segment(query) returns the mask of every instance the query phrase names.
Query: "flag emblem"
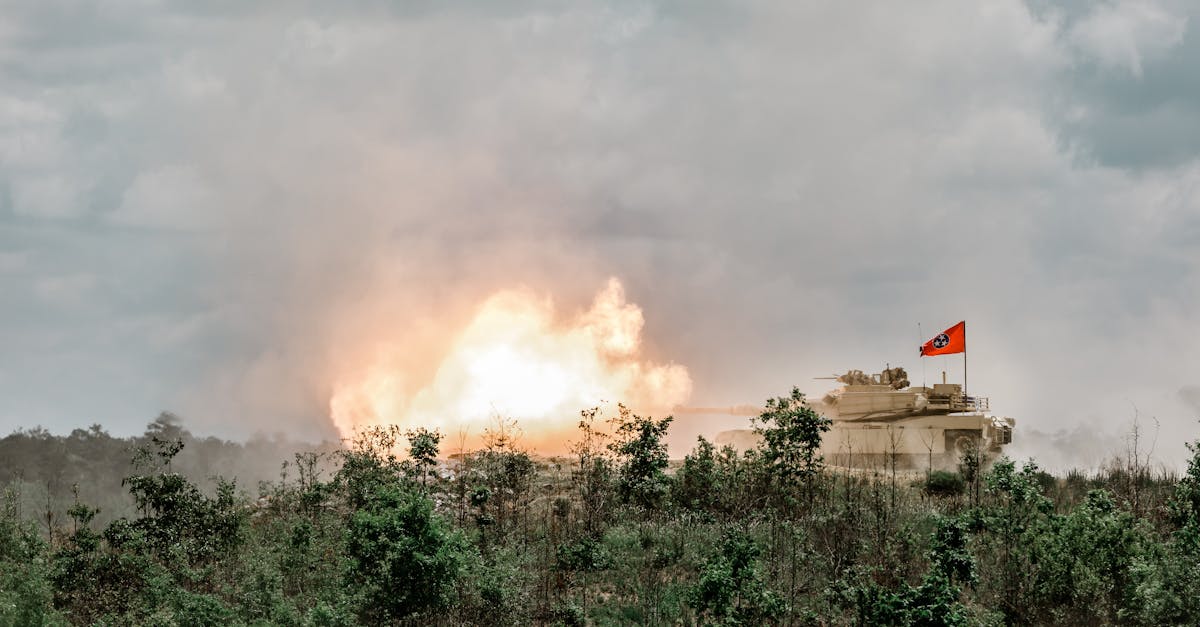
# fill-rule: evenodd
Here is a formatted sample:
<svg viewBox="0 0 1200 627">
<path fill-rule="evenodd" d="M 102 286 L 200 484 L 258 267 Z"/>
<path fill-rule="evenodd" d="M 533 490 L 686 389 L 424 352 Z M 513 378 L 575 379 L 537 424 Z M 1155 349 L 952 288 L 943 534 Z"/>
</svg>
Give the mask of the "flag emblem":
<svg viewBox="0 0 1200 627">
<path fill-rule="evenodd" d="M 965 330 L 965 320 L 938 334 L 919 348 L 919 353 L 923 356 L 928 356 L 961 353 L 966 351 Z"/>
</svg>

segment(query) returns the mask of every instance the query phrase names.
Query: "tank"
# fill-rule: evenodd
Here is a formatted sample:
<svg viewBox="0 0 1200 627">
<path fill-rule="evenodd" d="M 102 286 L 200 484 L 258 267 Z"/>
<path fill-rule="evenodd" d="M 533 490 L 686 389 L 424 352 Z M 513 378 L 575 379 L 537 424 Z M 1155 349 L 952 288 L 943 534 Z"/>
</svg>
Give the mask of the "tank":
<svg viewBox="0 0 1200 627">
<path fill-rule="evenodd" d="M 821 452 L 828 464 L 853 467 L 876 467 L 894 462 L 910 467 L 943 466 L 956 462 L 964 452 L 974 448 L 990 458 L 996 456 L 1004 445 L 1011 443 L 1015 419 L 991 415 L 989 398 L 965 395 L 961 385 L 942 382 L 929 387 L 911 386 L 904 368 L 896 367 L 871 375 L 855 369 L 833 378 L 844 385 L 828 393 L 818 401 L 809 401 L 810 406 L 833 421 L 832 429 L 823 436 Z M 751 429 L 723 431 L 714 438 L 717 446 L 730 445 L 740 450 L 755 447 L 760 439 Z M 747 416 L 757 415 L 762 411 L 747 405 L 719 411 L 709 408 L 677 408 L 677 413 L 722 413 Z"/>
</svg>

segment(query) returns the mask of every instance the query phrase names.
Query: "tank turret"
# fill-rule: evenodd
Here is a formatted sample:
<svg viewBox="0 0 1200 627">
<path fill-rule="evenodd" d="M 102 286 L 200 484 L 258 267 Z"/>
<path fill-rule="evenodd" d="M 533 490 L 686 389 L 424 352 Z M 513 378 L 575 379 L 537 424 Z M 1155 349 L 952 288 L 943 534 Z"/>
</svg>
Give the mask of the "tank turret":
<svg viewBox="0 0 1200 627">
<path fill-rule="evenodd" d="M 820 402 L 812 404 L 824 410 L 824 414 L 834 420 L 849 421 L 888 421 L 916 416 L 941 415 L 964 412 L 985 412 L 989 410 L 988 398 L 968 396 L 963 393 L 961 385 L 943 383 L 928 387 L 911 387 L 906 372 L 902 367 L 884 369 L 881 373 L 868 375 L 859 370 L 851 370 L 844 374 L 830 378 L 846 384 L 841 388 L 827 393 Z"/>
</svg>

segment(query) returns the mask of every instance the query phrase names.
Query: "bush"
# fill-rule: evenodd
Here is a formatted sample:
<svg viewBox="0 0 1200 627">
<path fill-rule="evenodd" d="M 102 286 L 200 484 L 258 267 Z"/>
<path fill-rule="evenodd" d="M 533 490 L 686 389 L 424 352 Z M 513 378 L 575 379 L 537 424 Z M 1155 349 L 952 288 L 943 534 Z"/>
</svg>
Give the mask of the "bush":
<svg viewBox="0 0 1200 627">
<path fill-rule="evenodd" d="M 619 464 L 617 471 L 617 489 L 622 503 L 634 503 L 646 508 L 654 508 L 661 504 L 670 487 L 669 481 L 664 472 L 669 462 L 666 445 L 663 439 L 673 418 L 669 416 L 661 420 L 636 415 L 621 404 L 618 418 L 614 421 L 616 426 L 615 440 L 607 446 L 616 457 Z"/>
<path fill-rule="evenodd" d="M 53 589 L 49 577 L 49 569 L 44 558 L 45 544 L 37 535 L 31 525 L 20 522 L 6 506 L 4 511 L 0 513 L 0 625 L 45 625 L 66 623 L 52 608 Z"/>
<path fill-rule="evenodd" d="M 962 476 L 958 473 L 947 471 L 938 470 L 930 472 L 924 483 L 924 491 L 927 495 L 945 497 L 962 495 L 965 491 L 966 483 Z"/>
<path fill-rule="evenodd" d="M 363 616 L 370 622 L 385 622 L 444 607 L 462 568 L 466 546 L 462 536 L 448 528 L 442 520 L 433 514 L 431 501 L 425 496 L 393 486 L 378 488 L 365 509 L 353 513 L 347 525 L 347 551 L 352 563 L 348 576 L 350 586 L 362 586 L 364 594 Z"/>
<path fill-rule="evenodd" d="M 775 594 L 767 589 L 759 571 L 760 547 L 744 532 L 730 528 L 723 535 L 718 552 L 710 557 L 702 567 L 699 581 L 690 591 L 689 604 L 701 615 L 703 624 L 745 625 L 758 625 L 777 619 L 786 610 L 783 601 Z"/>
<path fill-rule="evenodd" d="M 824 467 L 823 458 L 820 454 L 822 434 L 830 430 L 833 421 L 822 416 L 809 406 L 803 394 L 794 386 L 790 396 L 768 399 L 765 410 L 753 420 L 756 433 L 763 438 L 762 456 L 773 474 L 785 482 L 796 480 L 807 485 Z"/>
<path fill-rule="evenodd" d="M 717 471 L 715 447 L 701 435 L 698 439 L 696 448 L 685 457 L 682 467 L 676 473 L 673 496 L 675 503 L 685 508 L 700 511 L 712 510 L 716 502 L 717 490 Z"/>
<path fill-rule="evenodd" d="M 930 567 L 919 586 L 915 587 L 902 583 L 897 590 L 889 590 L 876 583 L 873 578 L 861 575 L 850 591 L 858 624 L 866 625 L 889 625 L 956 626 L 970 624 L 967 610 L 959 601 L 960 591 L 955 582 L 971 584 L 976 581 L 975 562 L 967 550 L 968 524 L 957 518 L 939 518 L 931 540 L 929 555 Z"/>
<path fill-rule="evenodd" d="M 612 556 L 602 542 L 590 537 L 585 537 L 576 542 L 559 546 L 557 550 L 556 564 L 559 569 L 565 571 L 591 571 L 607 569 L 612 566 Z"/>
</svg>

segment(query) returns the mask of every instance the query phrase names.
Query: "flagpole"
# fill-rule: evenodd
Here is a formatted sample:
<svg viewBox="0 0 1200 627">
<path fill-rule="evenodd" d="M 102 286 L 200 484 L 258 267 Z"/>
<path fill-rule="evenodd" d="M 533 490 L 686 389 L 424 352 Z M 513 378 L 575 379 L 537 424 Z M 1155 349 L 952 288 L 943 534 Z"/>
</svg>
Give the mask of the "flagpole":
<svg viewBox="0 0 1200 627">
<path fill-rule="evenodd" d="M 964 321 L 963 328 L 963 347 L 964 369 L 964 376 L 963 393 L 965 397 L 968 391 L 967 382 L 967 354 L 966 331 L 966 326 Z"/>
</svg>

